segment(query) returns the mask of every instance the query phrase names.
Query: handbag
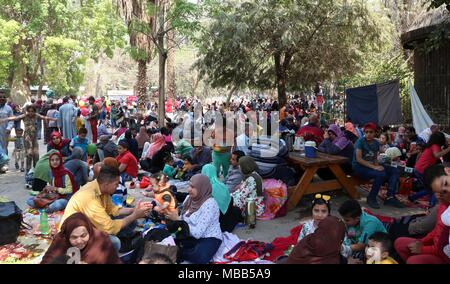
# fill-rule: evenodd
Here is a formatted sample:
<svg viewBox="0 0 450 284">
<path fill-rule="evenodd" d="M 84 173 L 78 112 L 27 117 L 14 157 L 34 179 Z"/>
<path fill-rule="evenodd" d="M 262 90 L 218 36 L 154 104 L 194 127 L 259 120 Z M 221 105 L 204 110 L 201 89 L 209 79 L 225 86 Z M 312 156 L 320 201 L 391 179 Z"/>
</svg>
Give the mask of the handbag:
<svg viewBox="0 0 450 284">
<path fill-rule="evenodd" d="M 46 192 L 42 191 L 44 192 L 39 193 L 33 200 L 34 203 L 36 208 L 44 208 L 56 200 L 60 198 L 60 195 L 57 193 L 52 193 Z"/>
<path fill-rule="evenodd" d="M 145 243 L 144 254 L 142 258 L 143 259 L 149 259 L 152 255 L 156 254 L 160 254 L 165 255 L 175 263 L 177 262 L 178 254 L 179 250 L 177 246 L 169 246 L 157 243 L 157 242 L 152 241 L 148 241 Z"/>
</svg>

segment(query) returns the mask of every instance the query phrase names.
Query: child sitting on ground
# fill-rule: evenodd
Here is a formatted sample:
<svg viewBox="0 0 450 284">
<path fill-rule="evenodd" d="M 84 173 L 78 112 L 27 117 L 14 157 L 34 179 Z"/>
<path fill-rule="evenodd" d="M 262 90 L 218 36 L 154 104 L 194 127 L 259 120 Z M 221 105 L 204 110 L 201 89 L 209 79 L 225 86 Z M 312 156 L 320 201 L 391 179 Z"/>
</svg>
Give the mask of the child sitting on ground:
<svg viewBox="0 0 450 284">
<path fill-rule="evenodd" d="M 153 210 L 162 215 L 170 214 L 176 211 L 176 199 L 172 192 L 170 184 L 167 182 L 168 180 L 167 176 L 162 173 L 156 173 L 151 176 L 150 180 L 152 188 L 152 191 L 144 194 L 147 196 L 153 198 L 155 202 L 153 206 Z"/>
<path fill-rule="evenodd" d="M 169 155 L 164 158 L 165 167 L 164 165 L 163 173 L 170 179 L 171 179 L 175 178 L 178 169 L 175 167 L 174 166 L 174 160 L 172 156 L 170 155 Z"/>
<path fill-rule="evenodd" d="M 176 264 L 165 254 L 157 253 L 153 253 L 155 254 L 150 255 L 148 259 L 144 259 L 139 262 L 139 264 Z"/>
<path fill-rule="evenodd" d="M 83 151 L 83 161 L 86 161 L 87 153 L 87 148 L 89 144 L 89 140 L 86 138 L 87 134 L 87 129 L 83 127 L 78 131 L 78 135 L 74 137 L 71 141 L 69 145 L 70 151 L 74 151 L 72 150 L 76 147 L 80 147 Z"/>
<path fill-rule="evenodd" d="M 184 162 L 183 165 L 182 170 L 178 172 L 175 178 L 178 179 L 183 179 L 181 180 L 186 181 L 190 180 L 190 178 L 199 172 L 197 167 L 195 167 L 193 161 L 191 157 L 187 157 L 182 161 Z"/>
<path fill-rule="evenodd" d="M 14 141 L 15 149 L 14 147 L 15 165 L 17 171 L 19 168 L 19 161 L 21 166 L 20 169 L 21 172 L 24 172 L 25 151 L 24 146 L 23 129 L 19 128 L 15 130 L 16 134 Z"/>
<path fill-rule="evenodd" d="M 365 251 L 366 255 L 366 264 L 399 264 L 394 259 L 389 256 L 390 252 L 392 249 L 392 241 L 387 233 L 380 232 L 376 232 L 369 237 L 368 246 Z"/>
<path fill-rule="evenodd" d="M 353 253 L 353 257 L 362 259 L 369 237 L 375 233 L 380 232 L 387 233 L 387 232 L 381 221 L 377 219 L 377 218 L 362 211 L 360 204 L 355 200 L 346 200 L 341 206 L 338 210 L 344 221 L 346 225 L 347 235 L 350 241 L 351 245 L 351 249 Z"/>
<path fill-rule="evenodd" d="M 311 211 L 312 215 L 312 219 L 304 223 L 303 223 L 301 232 L 300 233 L 297 242 L 299 242 L 305 237 L 315 232 L 318 227 L 318 224 L 327 217 L 331 215 L 331 209 L 330 202 L 331 196 L 327 195 L 320 194 L 316 194 L 312 203 Z M 352 253 L 350 246 L 350 242 L 346 236 L 342 244 L 341 249 L 341 255 L 346 258 L 350 257 Z"/>
</svg>

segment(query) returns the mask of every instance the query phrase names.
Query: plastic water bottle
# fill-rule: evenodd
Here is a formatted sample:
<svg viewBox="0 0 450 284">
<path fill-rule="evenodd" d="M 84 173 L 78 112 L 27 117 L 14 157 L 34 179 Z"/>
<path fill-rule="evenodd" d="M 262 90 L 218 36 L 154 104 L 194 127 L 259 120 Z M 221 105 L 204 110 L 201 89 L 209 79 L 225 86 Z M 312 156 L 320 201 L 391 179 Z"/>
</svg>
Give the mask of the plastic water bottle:
<svg viewBox="0 0 450 284">
<path fill-rule="evenodd" d="M 40 230 L 41 234 L 46 235 L 49 233 L 49 228 L 48 217 L 45 209 L 42 209 L 40 212 Z"/>
<path fill-rule="evenodd" d="M 305 142 L 303 137 L 301 135 L 300 140 L 299 146 L 300 152 L 300 153 L 304 153 L 305 149 Z"/>
<path fill-rule="evenodd" d="M 256 225 L 256 202 L 254 198 L 247 198 L 247 203 L 246 212 L 245 217 L 246 215 L 246 222 L 249 227 L 249 228 L 254 229 Z"/>
</svg>

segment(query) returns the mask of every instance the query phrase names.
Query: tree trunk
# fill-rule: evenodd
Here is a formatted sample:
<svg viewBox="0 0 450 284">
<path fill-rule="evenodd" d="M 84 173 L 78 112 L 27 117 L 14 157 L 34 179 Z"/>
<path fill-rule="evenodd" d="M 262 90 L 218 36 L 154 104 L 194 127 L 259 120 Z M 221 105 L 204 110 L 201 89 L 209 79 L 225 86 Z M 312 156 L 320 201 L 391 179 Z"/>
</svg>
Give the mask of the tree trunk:
<svg viewBox="0 0 450 284">
<path fill-rule="evenodd" d="M 167 97 L 170 98 L 174 99 L 175 97 L 176 88 L 175 79 L 175 52 L 174 35 L 174 31 L 172 30 L 168 32 L 167 37 L 167 91 Z"/>
<path fill-rule="evenodd" d="M 284 106 L 285 106 L 287 102 L 286 91 L 286 73 L 281 63 L 281 53 L 275 53 L 274 56 L 275 65 L 276 77 L 276 83 L 278 94 L 278 101 L 280 109 Z"/>
<path fill-rule="evenodd" d="M 100 55 L 97 62 L 96 66 L 95 71 L 97 74 L 95 90 L 95 97 L 98 98 L 100 94 L 101 90 L 100 81 L 101 83 L 101 77 L 100 70 L 101 66 L 102 56 Z"/>
<path fill-rule="evenodd" d="M 200 79 L 199 75 L 197 74 L 192 77 L 193 80 L 192 85 L 192 89 L 191 96 L 194 97 L 195 95 L 196 90 L 197 90 Z"/>
<path fill-rule="evenodd" d="M 135 87 L 137 93 L 138 101 L 138 110 L 140 113 L 144 113 L 148 102 L 147 87 L 147 64 L 146 60 L 139 60 L 138 63 L 138 68 L 137 81 Z"/>
<path fill-rule="evenodd" d="M 20 44 L 14 46 L 13 51 L 13 61 L 16 65 L 13 71 L 12 79 L 10 88 L 11 90 L 11 98 L 14 103 L 22 105 L 28 101 L 31 97 L 31 93 L 28 79 L 26 77 L 26 66 L 24 62 L 23 63 L 23 58 L 22 54 L 20 50 Z"/>
<path fill-rule="evenodd" d="M 235 85 L 235 87 L 234 85 L 228 94 L 225 105 L 227 109 L 229 107 L 229 103 L 232 96 L 235 92 L 237 89 L 239 87 Z"/>
<path fill-rule="evenodd" d="M 164 40 L 164 34 L 161 32 L 164 31 L 165 9 L 165 3 L 163 0 L 161 3 L 159 19 L 159 31 L 157 41 L 158 39 L 158 43 L 159 49 L 158 47 L 159 59 L 159 89 L 158 112 L 158 119 L 160 127 L 165 126 L 165 85 L 167 52 L 166 52 Z"/>
<path fill-rule="evenodd" d="M 40 80 L 39 81 L 39 86 L 37 94 L 37 96 L 40 100 L 42 96 L 42 93 L 43 87 L 45 83 L 44 70 L 44 63 L 41 59 L 39 66 L 40 73 L 39 76 Z"/>
<path fill-rule="evenodd" d="M 100 89 L 100 81 L 101 75 L 99 74 L 97 74 L 96 84 L 95 93 L 95 97 L 97 98 L 99 97 Z"/>
</svg>

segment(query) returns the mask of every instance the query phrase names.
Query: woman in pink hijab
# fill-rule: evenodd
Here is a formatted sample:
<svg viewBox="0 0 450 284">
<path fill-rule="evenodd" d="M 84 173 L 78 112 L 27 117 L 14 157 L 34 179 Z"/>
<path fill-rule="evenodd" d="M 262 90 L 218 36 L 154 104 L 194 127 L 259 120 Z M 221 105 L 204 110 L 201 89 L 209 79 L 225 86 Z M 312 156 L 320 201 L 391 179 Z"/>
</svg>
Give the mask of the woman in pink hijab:
<svg viewBox="0 0 450 284">
<path fill-rule="evenodd" d="M 165 137 L 160 133 L 156 133 L 152 135 L 152 143 L 148 147 L 148 151 L 145 146 L 144 151 L 140 162 L 141 168 L 146 171 L 154 173 L 155 172 L 162 171 L 164 167 L 164 157 L 170 154 L 170 150 L 165 141 Z"/>
<path fill-rule="evenodd" d="M 146 157 L 151 159 L 162 147 L 166 145 L 165 137 L 160 133 L 156 133 L 152 135 L 152 142 L 148 150 Z"/>
</svg>

